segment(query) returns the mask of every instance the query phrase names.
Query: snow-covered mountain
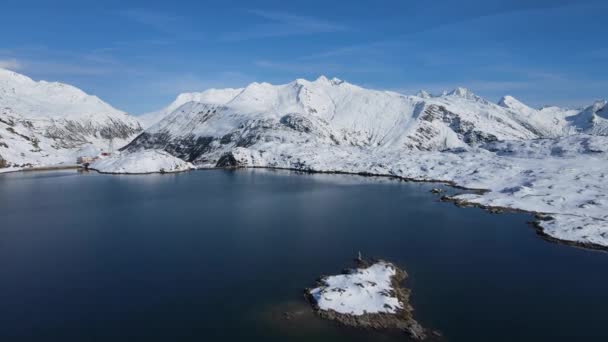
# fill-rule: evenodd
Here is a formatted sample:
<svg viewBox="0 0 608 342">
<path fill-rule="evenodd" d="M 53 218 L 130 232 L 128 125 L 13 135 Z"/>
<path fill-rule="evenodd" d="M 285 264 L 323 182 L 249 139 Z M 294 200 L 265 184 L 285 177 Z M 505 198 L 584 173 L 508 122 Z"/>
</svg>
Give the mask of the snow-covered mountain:
<svg viewBox="0 0 608 342">
<path fill-rule="evenodd" d="M 200 102 L 210 104 L 223 104 L 228 102 L 237 95 L 242 92 L 243 88 L 236 89 L 230 88 L 225 89 L 210 89 L 202 92 L 184 93 L 180 94 L 171 104 L 161 110 L 149 113 L 139 116 L 138 118 L 144 128 L 148 128 L 163 119 L 164 117 L 173 112 L 181 106 L 189 102 Z"/>
<path fill-rule="evenodd" d="M 576 130 L 578 132 L 596 135 L 608 136 L 608 106 L 606 101 L 597 101 L 595 103 L 576 115 L 568 117 L 567 120 Z"/>
<path fill-rule="evenodd" d="M 554 107 L 537 110 L 527 106 L 512 97 L 505 97 L 496 105 L 462 87 L 435 97 L 423 91 L 415 96 L 406 96 L 393 92 L 365 89 L 337 79 L 329 79 L 323 76 L 314 81 L 299 79 L 285 85 L 273 85 L 266 83 L 253 83 L 242 89 L 211 90 L 201 93 L 182 94 L 169 106 L 155 114 L 155 123 L 125 149 L 129 151 L 144 149 L 163 149 L 179 157 L 197 164 L 211 164 L 218 161 L 223 154 L 236 147 L 250 147 L 258 142 L 295 143 L 304 142 L 321 146 L 356 146 L 360 148 L 383 148 L 424 151 L 469 148 L 495 141 L 510 140 L 522 140 L 566 135 L 575 132 L 577 128 L 572 119 L 578 112 Z"/>
<path fill-rule="evenodd" d="M 37 82 L 25 76 L 8 70 L 0 69 L 0 166 L 51 165 L 61 163 L 74 163 L 76 156 L 80 154 L 91 154 L 108 147 L 110 138 L 118 148 L 128 142 L 142 130 L 137 119 L 112 107 L 98 98 L 87 94 L 72 86 L 60 83 L 41 81 Z"/>
<path fill-rule="evenodd" d="M 407 96 L 392 92 L 365 89 L 339 80 L 322 77 L 314 81 L 298 80 L 282 85 L 255 83 L 243 88 L 182 95 L 158 116 L 159 120 L 124 148 L 125 158 L 150 150 L 163 150 L 198 167 L 266 167 L 328 172 L 342 172 L 387 175 L 419 180 L 441 180 L 473 189 L 487 189 L 483 193 L 458 195 L 453 200 L 493 207 L 528 210 L 539 214 L 538 226 L 546 236 L 587 246 L 608 246 L 608 198 L 605 180 L 608 163 L 608 110 L 606 102 L 598 102 L 583 110 L 572 110 L 553 107 L 534 109 L 508 95 L 495 104 L 462 87 L 436 96 L 422 91 L 415 96 Z"/>
<path fill-rule="evenodd" d="M 527 210 L 539 213 L 538 227 L 549 237 L 590 246 L 608 247 L 608 190 L 605 180 L 608 163 L 608 105 L 602 100 L 582 110 L 572 110 L 555 107 L 532 108 L 508 95 L 495 104 L 462 87 L 436 96 L 423 91 L 413 96 L 362 88 L 334 78 L 321 77 L 314 81 L 299 79 L 287 84 L 253 83 L 242 89 L 214 89 L 199 93 L 182 94 L 168 107 L 143 117 L 147 129 L 123 148 L 121 154 L 94 163 L 92 167 L 107 173 L 177 172 L 194 167 L 265 167 L 330 172 L 342 172 L 387 175 L 419 180 L 441 180 L 473 189 L 486 189 L 488 192 L 457 195 L 454 200 L 486 206 Z M 46 165 L 73 160 L 74 156 L 105 146 L 109 137 L 127 142 L 141 129 L 137 120 L 70 86 L 34 81 L 19 75 L 2 70 L 0 83 L 0 166 L 29 163 Z"/>
</svg>

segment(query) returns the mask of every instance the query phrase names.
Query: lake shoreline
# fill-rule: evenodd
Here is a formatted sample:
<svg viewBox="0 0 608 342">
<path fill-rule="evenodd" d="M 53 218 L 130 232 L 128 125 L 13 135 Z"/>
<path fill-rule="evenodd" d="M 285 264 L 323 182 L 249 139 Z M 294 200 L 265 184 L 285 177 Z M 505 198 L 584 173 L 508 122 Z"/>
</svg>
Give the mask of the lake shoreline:
<svg viewBox="0 0 608 342">
<path fill-rule="evenodd" d="M 593 251 L 608 252 L 608 246 L 590 243 L 586 243 L 577 241 L 564 240 L 548 235 L 540 224 L 543 221 L 552 219 L 550 213 L 546 213 L 524 209 L 507 207 L 486 205 L 461 199 L 454 198 L 453 196 L 442 196 L 440 200 L 446 202 L 451 202 L 455 205 L 462 208 L 466 207 L 477 208 L 487 211 L 494 214 L 513 213 L 521 213 L 533 215 L 536 220 L 528 222 L 536 232 L 539 237 L 548 242 L 567 246 L 580 248 Z M 191 171 L 224 169 L 225 170 L 248 169 L 261 169 L 278 170 L 299 172 L 307 174 L 325 174 L 348 175 L 353 175 L 365 177 L 374 177 L 387 178 L 406 182 L 417 183 L 435 183 L 445 185 L 455 189 L 464 190 L 477 194 L 483 194 L 491 191 L 487 189 L 466 188 L 453 181 L 430 179 L 418 179 L 389 174 L 381 174 L 366 172 L 328 171 L 308 170 L 304 170 L 289 168 L 254 166 L 240 166 L 238 167 L 220 167 L 196 169 Z"/>
<path fill-rule="evenodd" d="M 367 172 L 352 172 L 335 170 L 329 171 L 319 170 L 261 166 L 240 166 L 218 167 L 207 167 L 183 170 L 172 172 L 124 173 L 117 173 L 103 172 L 93 168 L 86 169 L 78 165 L 71 166 L 50 166 L 44 167 L 28 168 L 0 173 L 0 175 L 18 172 L 51 171 L 68 170 L 80 169 L 83 170 L 94 171 L 100 174 L 113 175 L 139 176 L 157 174 L 177 174 L 198 171 L 253 169 L 289 171 L 306 174 L 328 174 L 386 178 L 413 183 L 434 183 L 446 185 L 452 188 L 471 192 L 475 194 L 484 194 L 491 191 L 487 189 L 468 188 L 460 185 L 453 181 L 436 179 L 421 179 L 405 177 L 397 175 Z M 552 236 L 546 233 L 540 222 L 552 219 L 551 214 L 547 213 L 524 209 L 507 207 L 486 205 L 443 195 L 440 200 L 446 202 L 450 202 L 459 207 L 475 207 L 489 212 L 494 214 L 509 213 L 521 213 L 533 215 L 535 219 L 529 223 L 536 232 L 539 237 L 548 242 L 588 250 L 603 252 L 608 252 L 608 246 L 577 241 L 564 240 Z"/>
</svg>

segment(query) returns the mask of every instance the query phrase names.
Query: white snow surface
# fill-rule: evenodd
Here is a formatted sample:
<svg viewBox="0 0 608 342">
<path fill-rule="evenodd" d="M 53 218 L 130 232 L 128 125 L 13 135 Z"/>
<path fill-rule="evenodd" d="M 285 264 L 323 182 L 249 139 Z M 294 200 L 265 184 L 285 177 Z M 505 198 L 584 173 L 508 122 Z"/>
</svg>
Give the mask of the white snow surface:
<svg viewBox="0 0 608 342">
<path fill-rule="evenodd" d="M 366 268 L 355 269 L 352 273 L 325 277 L 322 281 L 322 286 L 310 290 L 310 293 L 313 297 L 320 310 L 332 310 L 342 314 L 357 315 L 383 313 L 395 313 L 404 306 L 394 294 L 391 282 L 391 278 L 396 274 L 396 270 L 392 264 L 384 262 L 378 262 Z"/>
<path fill-rule="evenodd" d="M 38 117 L 47 118 L 60 117 L 58 118 L 90 116 L 95 118 L 95 114 L 104 113 L 112 115 L 126 115 L 126 113 L 119 111 L 95 96 L 89 95 L 77 88 L 63 83 L 42 81 L 37 82 L 28 77 L 15 72 L 0 68 L 0 102 L 3 107 L 10 107 L 15 112 L 32 119 Z"/>
<path fill-rule="evenodd" d="M 157 173 L 164 172 L 169 173 L 180 172 L 194 169 L 193 165 L 171 155 L 164 151 L 154 150 L 145 150 L 140 152 L 124 154 L 119 154 L 98 160 L 90 165 L 91 168 L 103 173 L 126 174 L 138 174 Z"/>
<path fill-rule="evenodd" d="M 158 111 L 148 113 L 138 116 L 138 118 L 142 124 L 145 130 L 146 129 L 152 126 L 183 105 L 189 102 L 200 102 L 210 104 L 222 105 L 228 102 L 241 92 L 242 92 L 243 88 L 236 89 L 230 88 L 225 89 L 210 89 L 200 92 L 183 93 L 177 96 L 177 98 L 170 104 L 166 107 Z"/>
</svg>

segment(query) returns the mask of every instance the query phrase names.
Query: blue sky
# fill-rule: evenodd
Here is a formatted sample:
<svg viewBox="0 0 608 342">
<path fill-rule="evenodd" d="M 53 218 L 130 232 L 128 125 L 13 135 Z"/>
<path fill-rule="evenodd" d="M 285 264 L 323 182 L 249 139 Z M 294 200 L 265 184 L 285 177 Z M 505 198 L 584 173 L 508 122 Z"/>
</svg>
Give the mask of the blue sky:
<svg viewBox="0 0 608 342">
<path fill-rule="evenodd" d="M 199 91 L 212 87 L 239 87 L 254 81 L 285 83 L 297 78 L 313 79 L 322 74 L 368 87 L 412 93 L 424 88 L 432 92 L 464 86 L 493 101 L 508 93 L 534 106 L 547 105 L 582 106 L 608 95 L 608 2 L 603 0 L 490 0 L 430 1 L 384 0 L 366 1 L 318 0 L 296 1 L 113 1 L 54 1 L 2 0 L 0 19 L 3 27 L 0 42 L 0 66 L 40 79 L 70 83 L 100 97 L 118 108 L 137 114 L 158 109 L 171 102 L 179 92 Z"/>
</svg>

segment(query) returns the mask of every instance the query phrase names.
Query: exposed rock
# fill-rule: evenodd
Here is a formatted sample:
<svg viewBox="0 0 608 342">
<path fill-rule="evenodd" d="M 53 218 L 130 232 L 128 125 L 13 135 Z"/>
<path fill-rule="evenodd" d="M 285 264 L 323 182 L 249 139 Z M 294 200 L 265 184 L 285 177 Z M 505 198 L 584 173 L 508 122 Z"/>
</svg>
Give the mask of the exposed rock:
<svg viewBox="0 0 608 342">
<path fill-rule="evenodd" d="M 216 165 L 216 167 L 221 168 L 237 168 L 241 166 L 242 166 L 237 160 L 232 152 L 227 152 L 221 156 Z"/>
</svg>

